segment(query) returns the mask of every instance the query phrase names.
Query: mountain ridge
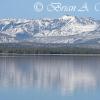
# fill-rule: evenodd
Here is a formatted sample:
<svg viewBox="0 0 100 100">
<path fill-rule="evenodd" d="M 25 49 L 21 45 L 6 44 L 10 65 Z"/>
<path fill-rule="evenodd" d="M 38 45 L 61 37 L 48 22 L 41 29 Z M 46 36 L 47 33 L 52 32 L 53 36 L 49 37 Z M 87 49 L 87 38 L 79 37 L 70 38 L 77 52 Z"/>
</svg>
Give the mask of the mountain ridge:
<svg viewBox="0 0 100 100">
<path fill-rule="evenodd" d="M 31 19 L 0 19 L 0 43 L 16 43 L 25 42 L 48 43 L 58 43 L 81 44 L 81 43 L 88 44 L 90 43 L 90 45 L 94 40 L 96 45 L 100 43 L 100 21 L 94 19 L 90 17 L 84 18 L 86 17 L 80 17 L 65 15 L 57 19 L 39 19 L 35 20 Z M 92 42 L 88 42 L 91 41 L 93 41 Z"/>
</svg>

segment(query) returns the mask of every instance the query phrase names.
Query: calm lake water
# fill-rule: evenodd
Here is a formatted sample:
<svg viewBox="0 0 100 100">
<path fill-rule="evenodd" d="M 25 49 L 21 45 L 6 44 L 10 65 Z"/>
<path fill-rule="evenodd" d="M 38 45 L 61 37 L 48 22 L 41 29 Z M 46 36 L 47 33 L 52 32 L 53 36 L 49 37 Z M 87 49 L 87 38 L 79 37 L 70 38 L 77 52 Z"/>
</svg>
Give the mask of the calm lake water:
<svg viewBox="0 0 100 100">
<path fill-rule="evenodd" d="M 14 56 L 12 57 L 8 56 L 0 57 L 0 100 L 100 100 L 100 57 L 98 56 L 65 56 L 61 55 L 57 56 L 51 56 L 47 55 L 49 56 Z"/>
</svg>

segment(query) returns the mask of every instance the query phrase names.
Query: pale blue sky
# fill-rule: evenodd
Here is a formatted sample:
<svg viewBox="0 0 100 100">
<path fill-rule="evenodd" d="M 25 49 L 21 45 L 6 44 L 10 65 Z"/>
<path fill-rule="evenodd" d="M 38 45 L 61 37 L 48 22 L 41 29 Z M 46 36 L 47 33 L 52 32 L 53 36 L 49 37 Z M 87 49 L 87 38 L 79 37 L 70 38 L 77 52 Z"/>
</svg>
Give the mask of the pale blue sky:
<svg viewBox="0 0 100 100">
<path fill-rule="evenodd" d="M 46 18 L 50 17 L 51 18 L 56 18 L 61 16 L 67 14 L 78 16 L 86 16 L 93 17 L 97 19 L 100 19 L 100 11 L 98 12 L 97 13 L 94 9 L 95 4 L 98 3 L 99 3 L 100 6 L 100 0 L 0 0 L 0 18 L 36 18 L 34 19 L 42 18 L 46 17 Z M 76 6 L 81 7 L 83 3 L 87 2 L 89 8 L 89 12 L 81 12 L 81 13 L 76 11 L 74 12 L 67 12 L 61 11 L 63 12 L 57 12 L 53 11 L 51 14 L 51 12 L 47 12 L 46 7 L 47 9 L 47 4 L 48 6 L 51 2 L 56 3 L 60 2 L 61 4 L 65 6 L 66 4 L 66 6 L 71 5 L 78 5 Z M 36 2 L 38 1 L 42 2 L 44 6 L 44 10 L 40 13 L 35 11 L 34 8 L 34 3 Z M 99 9 L 100 9 L 99 5 L 98 8 Z"/>
</svg>

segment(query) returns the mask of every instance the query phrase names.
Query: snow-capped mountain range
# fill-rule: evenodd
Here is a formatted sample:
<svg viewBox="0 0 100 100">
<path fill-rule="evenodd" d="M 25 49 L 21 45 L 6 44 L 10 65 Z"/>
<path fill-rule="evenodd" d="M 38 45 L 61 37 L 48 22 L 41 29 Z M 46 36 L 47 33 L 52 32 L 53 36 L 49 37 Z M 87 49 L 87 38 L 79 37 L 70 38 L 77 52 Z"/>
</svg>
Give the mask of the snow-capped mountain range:
<svg viewBox="0 0 100 100">
<path fill-rule="evenodd" d="M 44 43 L 67 43 L 71 44 L 84 43 L 90 44 L 91 43 L 99 44 L 100 42 L 100 21 L 94 19 L 90 17 L 80 17 L 65 15 L 60 18 L 56 19 L 41 19 L 37 20 L 29 19 L 31 20 L 23 19 L 0 19 L 0 43 L 12 43 L 27 42 Z"/>
</svg>

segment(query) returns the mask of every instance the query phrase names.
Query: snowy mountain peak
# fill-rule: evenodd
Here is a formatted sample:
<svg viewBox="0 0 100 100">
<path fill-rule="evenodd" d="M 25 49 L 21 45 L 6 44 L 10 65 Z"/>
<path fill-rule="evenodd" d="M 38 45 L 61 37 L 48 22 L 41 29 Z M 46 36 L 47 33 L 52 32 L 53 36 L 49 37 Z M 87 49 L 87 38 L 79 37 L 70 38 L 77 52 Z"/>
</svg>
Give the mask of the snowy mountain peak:
<svg viewBox="0 0 100 100">
<path fill-rule="evenodd" d="M 100 37 L 100 21 L 95 21 L 94 19 L 90 18 L 82 18 L 73 16 L 65 15 L 60 18 L 56 19 L 40 19 L 36 20 L 30 19 L 32 20 L 22 19 L 0 19 L 0 43 L 2 43 L 7 42 L 5 43 L 14 42 L 20 42 L 25 41 L 49 43 L 55 42 L 54 43 L 58 42 L 57 43 L 63 42 L 61 43 L 73 43 L 73 41 L 83 40 L 83 39 L 87 40 L 95 37 L 96 38 Z M 51 37 L 53 38 L 50 38 Z M 59 37 L 61 38 L 58 38 Z M 65 38 L 62 38 L 63 37 Z"/>
<path fill-rule="evenodd" d="M 59 19 L 67 20 L 71 20 L 71 21 L 75 20 L 75 16 L 65 15 L 63 16 Z"/>
</svg>

